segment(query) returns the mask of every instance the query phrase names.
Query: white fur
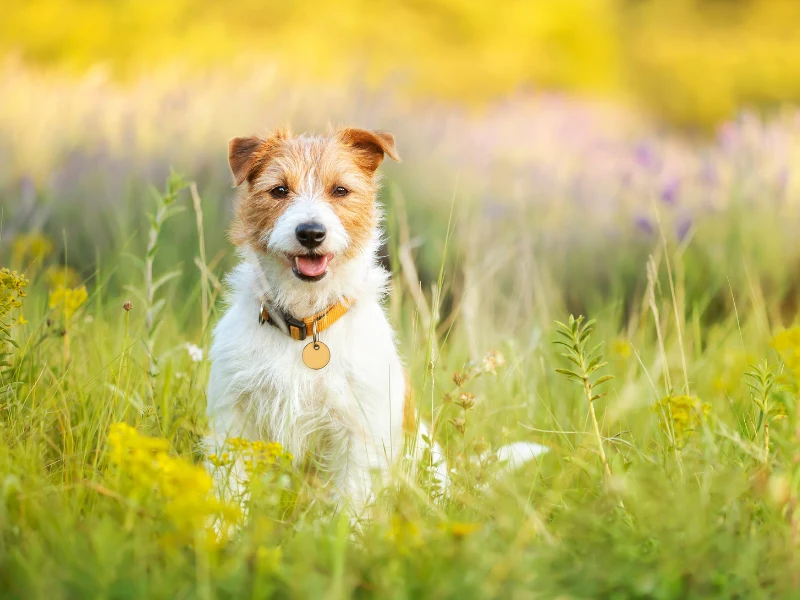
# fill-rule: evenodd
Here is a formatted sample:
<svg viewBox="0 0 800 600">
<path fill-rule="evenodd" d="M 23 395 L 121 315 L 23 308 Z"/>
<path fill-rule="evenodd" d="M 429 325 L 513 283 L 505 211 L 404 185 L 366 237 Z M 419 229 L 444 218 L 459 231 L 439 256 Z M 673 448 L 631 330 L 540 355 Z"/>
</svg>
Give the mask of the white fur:
<svg viewBox="0 0 800 600">
<path fill-rule="evenodd" d="M 504 468 L 512 470 L 548 452 L 550 448 L 529 442 L 515 442 L 499 448 L 496 453 L 498 461 Z"/>
<path fill-rule="evenodd" d="M 208 391 L 208 412 L 213 432 L 208 444 L 215 452 L 229 436 L 280 442 L 301 463 L 311 449 L 324 470 L 330 473 L 340 497 L 351 500 L 356 511 L 362 509 L 370 495 L 372 470 L 385 473 L 395 459 L 401 456 L 404 441 L 402 427 L 405 386 L 403 368 L 395 348 L 393 332 L 380 304 L 387 282 L 387 273 L 377 263 L 378 231 L 366 255 L 341 262 L 332 261 L 329 273 L 320 282 L 305 282 L 296 278 L 282 257 L 249 251 L 228 279 L 231 290 L 230 307 L 216 327 L 210 354 L 212 365 Z M 320 333 L 320 340 L 330 347 L 331 361 L 324 369 L 315 372 L 304 364 L 300 354 L 310 339 L 298 342 L 269 324 L 258 325 L 259 302 L 266 297 L 284 311 L 298 317 L 309 316 L 346 297 L 354 301 L 348 312 L 329 328 Z M 287 220 L 294 219 L 292 206 L 285 214 Z M 300 204 L 296 212 L 308 210 Z"/>
</svg>

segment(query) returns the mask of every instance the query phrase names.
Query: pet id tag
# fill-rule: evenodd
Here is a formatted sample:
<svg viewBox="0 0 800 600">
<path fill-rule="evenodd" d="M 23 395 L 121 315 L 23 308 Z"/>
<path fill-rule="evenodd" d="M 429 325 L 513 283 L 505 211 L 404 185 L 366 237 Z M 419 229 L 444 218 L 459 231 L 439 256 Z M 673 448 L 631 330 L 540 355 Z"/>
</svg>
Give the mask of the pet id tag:
<svg viewBox="0 0 800 600">
<path fill-rule="evenodd" d="M 324 368 L 330 362 L 330 351 L 327 345 L 319 341 L 312 341 L 304 347 L 302 354 L 302 358 L 305 365 L 312 369 L 317 370 Z"/>
</svg>

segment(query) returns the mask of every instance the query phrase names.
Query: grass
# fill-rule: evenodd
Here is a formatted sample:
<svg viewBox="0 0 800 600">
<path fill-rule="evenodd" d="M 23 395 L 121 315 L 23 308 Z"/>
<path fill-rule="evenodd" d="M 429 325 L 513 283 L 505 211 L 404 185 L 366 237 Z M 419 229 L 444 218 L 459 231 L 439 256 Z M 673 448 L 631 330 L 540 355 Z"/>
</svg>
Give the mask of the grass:
<svg viewBox="0 0 800 600">
<path fill-rule="evenodd" d="M 423 415 L 432 422 L 453 468 L 451 493 L 443 498 L 424 467 L 417 478 L 399 476 L 379 500 L 373 522 L 356 527 L 335 510 L 323 478 L 292 470 L 278 448 L 235 445 L 230 452 L 247 452 L 257 470 L 249 519 L 238 534 L 218 542 L 206 530 L 209 516 L 236 512 L 213 502 L 201 464 L 210 329 L 223 309 L 221 278 L 234 259 L 222 235 L 228 193 L 220 129 L 195 130 L 196 147 L 178 148 L 195 115 L 217 114 L 230 87 L 215 79 L 200 100 L 178 108 L 158 105 L 175 91 L 172 82 L 152 84 L 150 101 L 105 83 L 62 83 L 68 115 L 108 115 L 95 91 L 145 131 L 160 119 L 164 137 L 142 135 L 130 146 L 113 147 L 117 121 L 77 133 L 41 108 L 41 123 L 51 126 L 49 151 L 32 162 L 24 139 L 14 161 L 0 165 L 3 208 L 2 262 L 27 276 L 22 305 L 1 314 L 6 365 L 0 371 L 0 596 L 15 598 L 468 597 L 571 598 L 795 598 L 800 596 L 800 454 L 799 388 L 800 332 L 797 328 L 797 183 L 788 174 L 796 163 L 797 129 L 792 113 L 762 120 L 748 114 L 722 128 L 716 141 L 687 140 L 632 123 L 594 118 L 596 107 L 542 97 L 515 99 L 503 111 L 472 118 L 437 107 L 421 108 L 414 128 L 404 108 L 367 97 L 374 119 L 393 119 L 408 161 L 390 171 L 384 195 L 393 283 L 387 304 Z M 519 439 L 545 444 L 551 451 L 515 471 L 503 472 L 493 458 L 499 446 Z M 7 148 L 31 117 L 26 106 L 5 98 L 10 108 L 0 122 L 0 148 Z M 22 284 L 3 277 L 3 308 Z M 16 84 L 29 91 L 45 83 L 20 72 Z M 223 128 L 256 120 L 233 109 Z M 171 161 L 195 187 L 166 176 Z M 109 145 L 97 161 L 79 158 L 106 141 Z M 260 92 L 268 106 L 283 106 L 264 87 Z M 450 114 L 452 124 L 442 128 L 434 116 Z M 301 104 L 286 110 L 310 115 L 313 109 Z M 35 172 L 43 162 L 57 178 Z"/>
<path fill-rule="evenodd" d="M 479 356 L 499 349 L 506 364 L 470 367 L 461 323 L 435 343 L 434 360 L 425 365 L 425 345 L 432 333 L 419 325 L 419 310 L 402 284 L 396 284 L 389 305 L 397 308 L 403 344 L 419 397 L 431 399 L 454 471 L 451 496 L 442 499 L 428 481 L 400 481 L 382 498 L 374 523 L 356 530 L 333 509 L 327 491 L 316 478 L 272 465 L 254 492 L 252 515 L 240 534 L 220 545 L 209 543 L 201 519 L 182 537 L 163 482 L 154 490 L 127 462 L 116 463 L 108 434 L 113 423 L 128 422 L 143 435 L 161 438 L 181 469 L 200 461 L 198 441 L 203 432 L 207 360 L 194 360 L 184 344 L 207 346 L 197 294 L 187 294 L 191 308 L 166 286 L 155 293 L 165 299 L 158 343 L 153 345 L 145 307 L 134 299 L 131 311 L 123 310 L 124 295 L 111 295 L 103 284 L 109 274 L 100 268 L 88 282 L 92 295 L 67 315 L 59 306 L 48 309 L 46 284 L 36 263 L 27 268 L 31 281 L 21 309 L 29 323 L 14 327 L 19 348 L 3 374 L 0 581 L 7 597 L 240 597 L 244 596 L 483 597 L 487 596 L 664 598 L 797 596 L 798 415 L 795 372 L 787 366 L 800 347 L 787 340 L 770 349 L 769 294 L 755 287 L 751 296 L 737 298 L 737 309 L 701 326 L 705 314 L 683 312 L 692 302 L 681 278 L 646 290 L 638 310 L 624 321 L 615 296 L 592 311 L 598 321 L 595 331 L 566 327 L 566 346 L 603 344 L 608 362 L 607 397 L 587 393 L 598 420 L 589 418 L 586 395 L 567 379 L 586 380 L 601 364 L 576 348 L 583 371 L 575 373 L 556 348 L 556 327 L 546 323 L 538 333 L 524 326 L 503 335 L 495 347 L 481 346 Z M 524 439 L 548 445 L 551 453 L 513 473 L 499 474 L 490 456 L 502 443 Z M 745 384 L 748 361 L 765 358 L 777 375 L 752 396 Z M 691 263 L 671 246 L 652 262 L 652 271 L 691 272 Z M 191 473 L 181 480 L 185 491 L 205 498 L 203 483 L 194 484 Z M 130 270 L 131 285 L 140 286 L 146 277 Z M 173 217 L 191 224 L 195 216 L 186 213 Z M 768 402 L 781 406 L 781 411 L 762 409 Z"/>
</svg>

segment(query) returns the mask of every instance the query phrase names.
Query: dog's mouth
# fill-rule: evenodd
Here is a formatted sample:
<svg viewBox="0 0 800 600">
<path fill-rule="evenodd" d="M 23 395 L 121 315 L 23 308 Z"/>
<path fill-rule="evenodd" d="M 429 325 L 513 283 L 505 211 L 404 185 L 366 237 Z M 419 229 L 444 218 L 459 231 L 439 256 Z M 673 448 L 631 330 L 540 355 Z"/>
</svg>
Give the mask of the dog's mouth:
<svg viewBox="0 0 800 600">
<path fill-rule="evenodd" d="M 304 281 L 319 281 L 328 273 L 328 265 L 333 256 L 332 254 L 319 255 L 311 254 L 306 255 L 299 255 L 292 257 L 292 269 L 295 276 Z"/>
</svg>

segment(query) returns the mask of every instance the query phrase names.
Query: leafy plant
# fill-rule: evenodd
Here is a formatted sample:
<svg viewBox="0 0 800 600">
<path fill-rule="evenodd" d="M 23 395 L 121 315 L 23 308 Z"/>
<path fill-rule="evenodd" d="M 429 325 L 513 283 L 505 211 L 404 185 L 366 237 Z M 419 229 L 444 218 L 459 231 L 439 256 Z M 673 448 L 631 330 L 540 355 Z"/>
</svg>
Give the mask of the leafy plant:
<svg viewBox="0 0 800 600">
<path fill-rule="evenodd" d="M 602 342 L 591 348 L 586 349 L 597 321 L 593 320 L 584 323 L 584 316 L 575 317 L 571 314 L 567 325 L 556 320 L 557 333 L 561 338 L 554 342 L 566 350 L 560 354 L 573 364 L 573 369 L 557 368 L 556 372 L 581 385 L 587 402 L 599 455 L 601 459 L 605 476 L 610 479 L 611 472 L 604 448 L 594 406 L 595 401 L 606 395 L 605 392 L 597 394 L 596 389 L 614 377 L 610 375 L 594 376 L 598 371 L 607 365 L 600 350 L 604 346 Z"/>
<path fill-rule="evenodd" d="M 785 417 L 783 405 L 775 400 L 775 395 L 779 388 L 779 385 L 774 365 L 770 365 L 766 359 L 758 365 L 753 366 L 743 375 L 747 378 L 746 383 L 751 391 L 751 399 L 759 410 L 759 420 L 756 426 L 756 432 L 763 427 L 764 461 L 765 465 L 769 462 L 770 444 L 770 421 Z"/>
<path fill-rule="evenodd" d="M 150 224 L 144 260 L 132 257 L 138 265 L 142 273 L 144 281 L 144 291 L 132 285 L 126 286 L 126 290 L 135 296 L 144 308 L 145 314 L 145 333 L 143 338 L 148 362 L 148 374 L 151 395 L 158 367 L 155 352 L 155 343 L 161 321 L 159 317 L 166 302 L 166 298 L 157 299 L 158 292 L 167 283 L 181 274 L 180 268 L 170 271 L 156 278 L 154 274 L 155 258 L 159 248 L 160 236 L 164 225 L 170 218 L 183 211 L 184 207 L 177 203 L 179 193 L 189 185 L 180 174 L 172 172 L 168 178 L 163 193 L 152 188 L 152 194 L 155 201 L 155 210 L 147 215 Z"/>
</svg>

